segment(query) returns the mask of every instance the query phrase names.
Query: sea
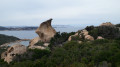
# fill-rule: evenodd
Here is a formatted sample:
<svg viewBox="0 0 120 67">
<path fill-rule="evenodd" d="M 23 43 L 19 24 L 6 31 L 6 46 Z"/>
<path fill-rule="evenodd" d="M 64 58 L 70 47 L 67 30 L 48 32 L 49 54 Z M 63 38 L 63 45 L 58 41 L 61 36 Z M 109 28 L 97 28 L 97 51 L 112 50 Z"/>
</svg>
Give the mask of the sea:
<svg viewBox="0 0 120 67">
<path fill-rule="evenodd" d="M 36 37 L 38 37 L 38 36 L 35 32 L 35 30 L 24 30 L 20 31 L 0 31 L 0 34 L 5 34 L 6 35 L 13 36 L 17 37 L 21 39 L 32 39 Z M 79 30 L 83 29 L 83 27 L 76 27 L 71 26 L 67 27 L 55 27 L 54 29 L 58 32 L 62 33 L 63 32 L 68 32 L 66 33 L 73 32 L 77 32 Z M 21 44 L 27 46 L 29 45 L 29 41 L 23 41 L 19 42 Z M 18 42 L 16 43 L 11 43 L 8 45 L 13 45 L 18 43 Z"/>
</svg>

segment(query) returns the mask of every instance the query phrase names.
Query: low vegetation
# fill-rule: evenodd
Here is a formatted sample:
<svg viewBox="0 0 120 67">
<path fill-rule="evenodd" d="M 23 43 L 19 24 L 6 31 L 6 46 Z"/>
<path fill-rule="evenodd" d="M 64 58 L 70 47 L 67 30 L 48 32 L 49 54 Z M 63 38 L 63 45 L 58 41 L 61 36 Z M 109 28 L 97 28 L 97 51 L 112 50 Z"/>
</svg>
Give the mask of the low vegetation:
<svg viewBox="0 0 120 67">
<path fill-rule="evenodd" d="M 78 42 L 74 41 L 67 42 L 61 47 L 57 47 L 53 50 L 52 51 L 50 50 L 42 50 L 36 49 L 32 50 L 28 50 L 27 54 L 21 55 L 22 56 L 17 56 L 18 59 L 14 60 L 16 61 L 9 64 L 9 65 L 1 60 L 0 62 L 1 66 L 2 67 L 7 67 L 5 66 L 12 67 L 101 67 L 101 66 L 103 67 L 107 65 L 107 66 L 112 67 L 119 67 L 120 65 L 120 39 L 115 40 L 101 39 L 102 40 L 97 40 L 89 42 L 84 42 L 80 44 Z M 24 55 L 24 59 L 23 57 Z"/>
<path fill-rule="evenodd" d="M 32 49 L 28 49 L 26 53 L 22 55 L 17 55 L 14 59 L 14 61 L 9 64 L 8 64 L 2 60 L 0 60 L 0 67 L 120 67 L 120 34 L 120 30 L 119 32 L 118 28 L 114 27 L 103 26 L 99 27 L 89 26 L 91 27 L 86 27 L 86 30 L 88 30 L 90 35 L 94 37 L 96 39 L 93 41 L 83 41 L 82 43 L 78 43 L 79 39 L 77 35 L 72 41 L 67 41 L 69 36 L 75 34 L 74 32 L 70 33 L 62 33 L 58 32 L 54 37 L 54 38 L 51 39 L 50 43 L 49 48 L 52 48 L 48 50 Z M 101 36 L 105 38 L 103 39 L 97 39 L 97 36 Z M 41 43 L 35 44 L 38 45 L 42 45 L 43 43 L 39 42 Z"/>
<path fill-rule="evenodd" d="M 57 32 L 55 36 L 53 36 L 55 37 L 51 39 L 49 47 L 52 49 L 57 46 L 59 46 L 67 41 L 69 37 L 70 36 L 76 33 L 74 32 L 68 33 L 64 32 L 64 33 Z"/>
<path fill-rule="evenodd" d="M 114 26 L 119 27 L 120 27 L 120 24 L 117 24 Z"/>
<path fill-rule="evenodd" d="M 99 36 L 101 36 L 108 39 L 113 39 L 120 38 L 120 33 L 119 28 L 112 26 L 100 26 L 96 27 L 92 26 L 90 26 L 86 27 L 86 30 L 89 31 L 89 35 L 93 36 L 95 39 Z"/>
</svg>

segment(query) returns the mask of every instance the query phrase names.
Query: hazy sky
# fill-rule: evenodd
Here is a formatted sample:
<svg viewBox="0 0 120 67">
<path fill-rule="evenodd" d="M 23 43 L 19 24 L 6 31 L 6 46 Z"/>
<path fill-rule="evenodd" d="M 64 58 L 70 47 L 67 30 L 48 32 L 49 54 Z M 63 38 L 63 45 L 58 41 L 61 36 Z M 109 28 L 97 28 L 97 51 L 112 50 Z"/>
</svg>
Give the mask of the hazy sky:
<svg viewBox="0 0 120 67">
<path fill-rule="evenodd" d="M 120 23 L 120 0 L 0 0 L 0 26 L 37 26 L 42 22 L 50 18 L 53 18 L 53 25 L 77 25 L 81 26 L 92 25 L 98 25 L 102 23 L 103 22 L 111 22 L 115 24 L 118 23 Z"/>
</svg>

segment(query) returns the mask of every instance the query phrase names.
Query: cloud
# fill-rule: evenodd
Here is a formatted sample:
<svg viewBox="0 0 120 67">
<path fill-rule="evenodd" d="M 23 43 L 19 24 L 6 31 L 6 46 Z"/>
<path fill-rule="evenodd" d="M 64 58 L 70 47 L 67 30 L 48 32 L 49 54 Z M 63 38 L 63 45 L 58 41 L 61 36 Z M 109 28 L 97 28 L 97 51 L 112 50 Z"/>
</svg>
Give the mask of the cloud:
<svg viewBox="0 0 120 67">
<path fill-rule="evenodd" d="M 20 23 L 25 23 L 31 25 L 35 22 L 38 24 L 39 24 L 39 22 L 43 21 L 50 18 L 54 18 L 55 22 L 55 24 L 88 24 L 92 24 L 94 23 L 99 24 L 100 22 L 109 21 L 113 21 L 113 23 L 118 23 L 118 21 L 120 21 L 119 17 L 120 19 L 120 7 L 119 0 L 0 0 L 0 25 L 11 25 L 11 23 L 18 25 L 22 24 Z"/>
</svg>

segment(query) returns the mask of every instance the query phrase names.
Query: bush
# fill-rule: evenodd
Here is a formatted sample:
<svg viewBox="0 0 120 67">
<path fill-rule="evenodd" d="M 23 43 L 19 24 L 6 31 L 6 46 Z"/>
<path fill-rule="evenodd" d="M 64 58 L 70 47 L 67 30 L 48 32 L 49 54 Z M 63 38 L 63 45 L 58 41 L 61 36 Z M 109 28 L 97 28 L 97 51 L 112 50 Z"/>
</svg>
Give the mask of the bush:
<svg viewBox="0 0 120 67">
<path fill-rule="evenodd" d="M 43 44 L 45 43 L 40 41 L 35 44 L 37 46 L 45 46 Z"/>
<path fill-rule="evenodd" d="M 101 36 L 108 39 L 113 39 L 120 38 L 120 32 L 118 28 L 117 27 L 109 26 L 97 26 L 99 27 L 94 27 L 94 28 L 89 30 L 88 28 L 89 34 L 89 35 L 93 36 L 95 39 L 99 36 Z"/>
<path fill-rule="evenodd" d="M 8 67 L 9 66 L 7 62 L 3 62 L 5 61 L 2 59 L 0 59 L 0 67 Z"/>
<path fill-rule="evenodd" d="M 87 26 L 85 29 L 88 31 L 90 31 L 94 29 L 96 27 L 92 26 Z"/>
<path fill-rule="evenodd" d="M 111 39 L 115 38 L 113 39 L 118 38 L 120 37 L 120 32 L 118 28 L 109 26 L 102 26 L 98 27 L 98 36 L 101 36 L 105 38 Z"/>
<path fill-rule="evenodd" d="M 18 62 L 28 60 L 34 60 L 32 61 L 42 58 L 43 56 L 47 56 L 48 57 L 49 56 L 51 52 L 48 50 L 34 49 L 31 49 L 27 50 L 27 52 L 21 55 L 16 55 L 15 59 L 14 57 L 14 62 Z"/>
<path fill-rule="evenodd" d="M 11 63 L 10 67 L 33 67 L 33 63 L 35 62 L 28 60 L 27 61 L 19 62 L 14 63 L 13 66 Z"/>
<path fill-rule="evenodd" d="M 117 24 L 114 26 L 119 27 L 120 27 L 120 24 Z"/>
<path fill-rule="evenodd" d="M 55 36 L 50 40 L 50 45 L 49 46 L 51 49 L 56 46 L 59 46 L 68 40 L 69 36 L 73 35 L 74 34 L 76 33 L 74 32 L 68 33 L 62 32 L 64 33 L 57 32 Z"/>
</svg>

